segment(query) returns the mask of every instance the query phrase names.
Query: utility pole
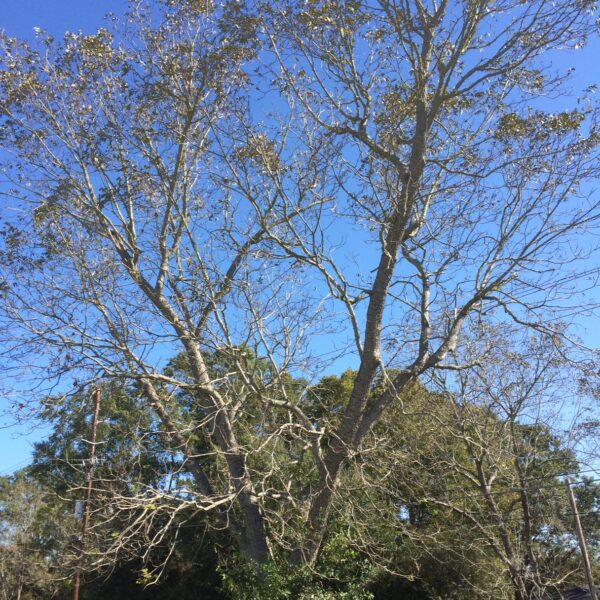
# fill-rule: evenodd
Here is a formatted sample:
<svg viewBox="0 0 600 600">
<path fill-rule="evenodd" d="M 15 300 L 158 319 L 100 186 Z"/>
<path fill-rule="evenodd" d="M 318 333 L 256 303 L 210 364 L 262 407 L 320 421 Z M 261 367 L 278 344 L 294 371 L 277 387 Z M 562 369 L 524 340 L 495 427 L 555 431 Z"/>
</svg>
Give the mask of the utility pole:
<svg viewBox="0 0 600 600">
<path fill-rule="evenodd" d="M 583 531 L 581 525 L 575 497 L 572 490 L 568 476 L 565 480 L 565 485 L 570 505 L 574 516 L 574 520 L 583 562 L 584 569 L 586 576 L 590 593 L 592 600 L 598 600 L 593 580 L 587 547 Z"/>
<path fill-rule="evenodd" d="M 94 410 L 92 420 L 92 424 L 91 435 L 88 458 L 85 469 L 85 478 L 86 482 L 84 500 L 81 531 L 79 543 L 79 552 L 73 578 L 73 587 L 72 600 L 79 600 L 79 594 L 84 553 L 84 546 L 90 515 L 90 503 L 93 485 L 93 471 L 95 456 L 95 452 L 97 428 L 100 404 L 100 392 L 97 388 L 93 393 Z"/>
</svg>

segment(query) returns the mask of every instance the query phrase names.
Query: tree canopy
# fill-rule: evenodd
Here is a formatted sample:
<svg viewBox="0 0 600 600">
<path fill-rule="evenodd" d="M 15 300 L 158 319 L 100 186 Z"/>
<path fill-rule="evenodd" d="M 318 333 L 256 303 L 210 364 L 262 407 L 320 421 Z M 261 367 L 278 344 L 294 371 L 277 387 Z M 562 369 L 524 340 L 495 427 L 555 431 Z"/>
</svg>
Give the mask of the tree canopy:
<svg viewBox="0 0 600 600">
<path fill-rule="evenodd" d="M 548 467 L 544 457 L 577 472 L 580 458 L 559 435 L 560 417 L 535 398 L 584 398 L 595 386 L 594 356 L 583 352 L 570 326 L 595 308 L 580 296 L 596 247 L 600 202 L 591 187 L 598 174 L 598 109 L 592 94 L 568 95 L 568 76 L 549 67 L 553 55 L 585 43 L 597 28 L 594 3 L 584 0 L 395 1 L 155 2 L 132 2 L 128 11 L 91 35 L 68 31 L 59 41 L 40 29 L 35 44 L 0 36 L 0 141 L 3 199 L 0 226 L 0 328 L 5 380 L 57 424 L 36 464 L 49 482 L 56 457 L 65 496 L 77 486 L 61 468 L 86 454 L 86 442 L 73 445 L 86 420 L 74 407 L 93 386 L 104 391 L 104 459 L 95 472 L 108 501 L 98 511 L 97 560 L 124 552 L 173 548 L 189 518 L 218 544 L 225 535 L 238 552 L 219 555 L 239 576 L 222 580 L 241 598 L 245 573 L 281 590 L 293 588 L 292 573 L 319 574 L 327 593 L 359 598 L 353 577 L 360 571 L 365 582 L 375 557 L 389 556 L 383 567 L 408 578 L 421 576 L 388 549 L 398 535 L 438 564 L 454 538 L 440 525 L 460 522 L 473 536 L 474 565 L 488 564 L 487 586 L 508 586 L 518 598 L 537 597 L 564 579 L 552 565 L 563 562 L 562 525 L 547 521 L 546 501 L 529 484 L 537 476 L 557 482 L 562 470 Z M 447 493 L 450 474 L 480 497 L 460 508 Z M 478 576 L 462 565 L 454 571 L 473 594 Z M 548 97 L 569 99 L 569 109 L 551 112 Z M 495 501 L 494 487 L 507 488 L 505 501 Z M 431 532 L 428 544 L 406 531 Z M 386 518 L 373 523 L 367 509 Z M 410 417 L 411 404 L 424 418 Z"/>
</svg>

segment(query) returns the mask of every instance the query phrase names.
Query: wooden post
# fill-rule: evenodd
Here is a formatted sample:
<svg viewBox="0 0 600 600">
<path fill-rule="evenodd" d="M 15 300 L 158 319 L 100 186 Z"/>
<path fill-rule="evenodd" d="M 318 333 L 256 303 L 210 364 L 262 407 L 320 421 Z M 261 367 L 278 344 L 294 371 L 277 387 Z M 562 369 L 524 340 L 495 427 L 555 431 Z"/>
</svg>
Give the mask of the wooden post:
<svg viewBox="0 0 600 600">
<path fill-rule="evenodd" d="M 583 565 L 587 580 L 590 593 L 592 600 L 598 600 L 593 580 L 591 568 L 585 538 L 581 525 L 575 497 L 571 487 L 568 476 L 565 480 L 565 485 L 569 501 L 574 517 L 575 525 L 582 557 Z"/>
<path fill-rule="evenodd" d="M 96 437 L 100 403 L 100 391 L 96 389 L 93 393 L 94 408 L 89 452 L 85 470 L 86 476 L 86 482 L 82 520 L 81 533 L 79 544 L 79 552 L 73 578 L 73 587 L 72 600 L 79 600 L 79 594 L 84 553 L 84 549 L 85 539 L 90 517 L 90 503 L 93 485 L 93 470 L 95 455 Z"/>
</svg>

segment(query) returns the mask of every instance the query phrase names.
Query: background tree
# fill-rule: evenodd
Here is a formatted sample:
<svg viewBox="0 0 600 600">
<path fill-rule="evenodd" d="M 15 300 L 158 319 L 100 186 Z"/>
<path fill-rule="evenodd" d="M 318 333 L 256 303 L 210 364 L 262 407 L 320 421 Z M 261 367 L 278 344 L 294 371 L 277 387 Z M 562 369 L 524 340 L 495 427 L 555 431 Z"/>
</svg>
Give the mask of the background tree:
<svg viewBox="0 0 600 600">
<path fill-rule="evenodd" d="M 59 579 L 53 571 L 56 550 L 65 544 L 70 532 L 73 519 L 57 518 L 56 507 L 47 501 L 46 490 L 22 471 L 14 475 L 0 479 L 0 593 L 3 600 L 30 600 L 52 598 L 61 588 Z"/>
<path fill-rule="evenodd" d="M 576 486 L 589 544 L 594 550 L 598 534 L 598 486 L 570 450 L 542 420 L 527 423 L 527 414 L 538 414 L 557 388 L 544 389 L 562 371 L 547 349 L 538 355 L 542 372 L 532 373 L 533 355 L 492 362 L 469 375 L 461 374 L 459 391 L 432 392 L 416 382 L 406 390 L 386 420 L 373 429 L 362 452 L 353 456 L 332 508 L 328 537 L 319 558 L 310 570 L 286 567 L 285 554 L 277 553 L 260 580 L 240 563 L 227 532 L 209 531 L 204 511 L 198 511 L 188 473 L 184 472 L 178 447 L 170 445 L 169 435 L 152 429 L 152 418 L 140 428 L 139 391 L 107 385 L 102 391 L 91 532 L 87 546 L 85 594 L 90 599 L 125 593 L 134 598 L 194 597 L 197 593 L 216 598 L 371 598 L 402 597 L 413 598 L 514 598 L 515 590 L 527 599 L 563 583 L 581 583 L 581 571 L 561 477 L 567 473 L 581 481 Z M 49 586 L 68 581 L 73 567 L 69 559 L 79 527 L 73 516 L 74 501 L 80 497 L 88 429 L 86 393 L 61 400 L 47 399 L 45 417 L 54 430 L 46 441 L 37 446 L 33 465 L 26 470 L 30 488 L 41 494 L 33 505 L 37 522 L 47 532 L 64 529 L 65 520 L 72 523 L 71 534 L 29 537 L 28 558 L 42 557 Z M 348 370 L 338 376 L 328 376 L 306 390 L 306 412 L 313 417 L 324 408 L 332 424 L 350 395 L 356 372 Z M 311 452 L 291 453 L 289 441 L 280 445 L 281 456 L 267 453 L 291 478 L 310 482 Z M 293 514 L 273 497 L 264 502 L 271 523 L 281 523 L 280 539 L 295 546 Z M 212 373 L 229 374 L 229 354 L 207 354 Z M 265 361 L 256 360 L 248 350 L 238 348 L 268 381 Z M 188 440 L 200 457 L 211 455 L 191 430 Z M 188 369 L 178 356 L 166 370 L 171 374 Z M 193 408 L 189 398 L 179 398 L 183 420 Z M 239 395 L 241 383 L 235 374 L 227 379 Z M 4 495 L 19 498 L 16 479 Z M 305 389 L 305 382 L 290 379 L 288 389 Z M 266 426 L 256 435 L 259 448 L 267 435 Z M 376 382 L 373 398 L 385 390 L 385 382 Z M 512 418 L 506 418 L 506 406 L 519 406 Z M 256 469 L 264 469 L 260 454 L 252 459 Z M 479 477 L 484 477 L 490 486 L 482 488 Z M 259 398 L 245 402 L 248 411 Z M 566 381 L 559 393 L 567 394 Z M 202 586 L 195 581 L 202 572 Z M 508 378 L 503 365 L 510 365 Z"/>
<path fill-rule="evenodd" d="M 208 598 L 221 598 L 216 558 L 219 546 L 222 560 L 232 540 L 215 532 L 209 532 L 203 513 L 198 514 L 191 499 L 189 473 L 182 469 L 182 457 L 168 434 L 161 431 L 150 411 L 144 410 L 139 391 L 112 383 L 101 387 L 100 412 L 92 480 L 91 516 L 85 544 L 83 598 L 100 598 L 112 595 L 144 599 L 196 597 L 200 592 Z M 67 396 L 46 398 L 40 418 L 52 431 L 45 440 L 36 444 L 32 464 L 23 471 L 29 481 L 39 489 L 41 496 L 38 520 L 50 530 L 66 522 L 70 523 L 69 535 L 49 536 L 44 546 L 39 540 L 33 541 L 29 550 L 46 556 L 50 580 L 64 588 L 64 597 L 70 597 L 68 586 L 78 559 L 82 504 L 89 451 L 91 394 L 86 391 Z M 181 501 L 175 519 L 165 511 L 178 495 Z M 203 582 L 200 587 L 196 581 L 200 575 Z"/>
<path fill-rule="evenodd" d="M 447 397 L 452 407 L 452 417 L 440 421 L 441 429 L 448 428 L 458 450 L 445 455 L 446 478 L 455 479 L 455 484 L 441 494 L 435 494 L 425 501 L 459 516 L 462 522 L 479 531 L 484 545 L 502 564 L 512 587 L 506 597 L 539 598 L 565 583 L 583 583 L 583 575 L 573 535 L 573 516 L 563 489 L 563 479 L 571 474 L 580 480 L 582 498 L 587 497 L 586 506 L 593 506 L 598 500 L 598 483 L 585 475 L 595 470 L 579 462 L 574 446 L 570 446 L 568 426 L 576 417 L 573 412 L 575 404 L 567 400 L 578 389 L 573 384 L 573 371 L 565 366 L 559 350 L 549 341 L 539 336 L 529 336 L 516 352 L 513 337 L 493 335 L 489 332 L 471 345 L 480 345 L 486 337 L 490 349 L 485 363 L 457 374 L 457 388 Z M 588 533 L 592 542 L 597 534 L 597 516 L 592 508 L 587 517 Z M 427 489 L 421 488 L 422 498 L 428 498 Z M 566 415 L 564 406 L 570 406 Z"/>
</svg>

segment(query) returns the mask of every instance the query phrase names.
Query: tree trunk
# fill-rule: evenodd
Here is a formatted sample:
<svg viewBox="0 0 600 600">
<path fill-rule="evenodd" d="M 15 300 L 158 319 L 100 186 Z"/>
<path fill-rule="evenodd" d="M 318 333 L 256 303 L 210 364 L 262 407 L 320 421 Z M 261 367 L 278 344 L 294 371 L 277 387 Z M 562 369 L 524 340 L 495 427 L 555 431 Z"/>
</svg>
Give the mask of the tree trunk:
<svg viewBox="0 0 600 600">
<path fill-rule="evenodd" d="M 423 172 L 428 125 L 428 116 L 423 103 L 418 111 L 416 131 L 408 168 L 402 172 L 404 182 L 397 198 L 393 198 L 394 212 L 382 245 L 380 258 L 370 295 L 364 330 L 364 344 L 360 364 L 351 394 L 339 426 L 324 460 L 325 474 L 316 493 L 311 502 L 307 519 L 308 535 L 303 548 L 294 551 L 292 557 L 294 562 L 302 561 L 311 564 L 315 562 L 323 539 L 331 505 L 341 472 L 348 456 L 357 448 L 376 420 L 364 428 L 360 427 L 367 411 L 370 394 L 380 363 L 381 330 L 385 306 L 392 277 L 396 266 L 398 254 L 402 244 L 413 234 L 418 225 L 412 222 L 419 181 Z M 395 395 L 401 390 L 392 384 L 390 392 Z"/>
</svg>

